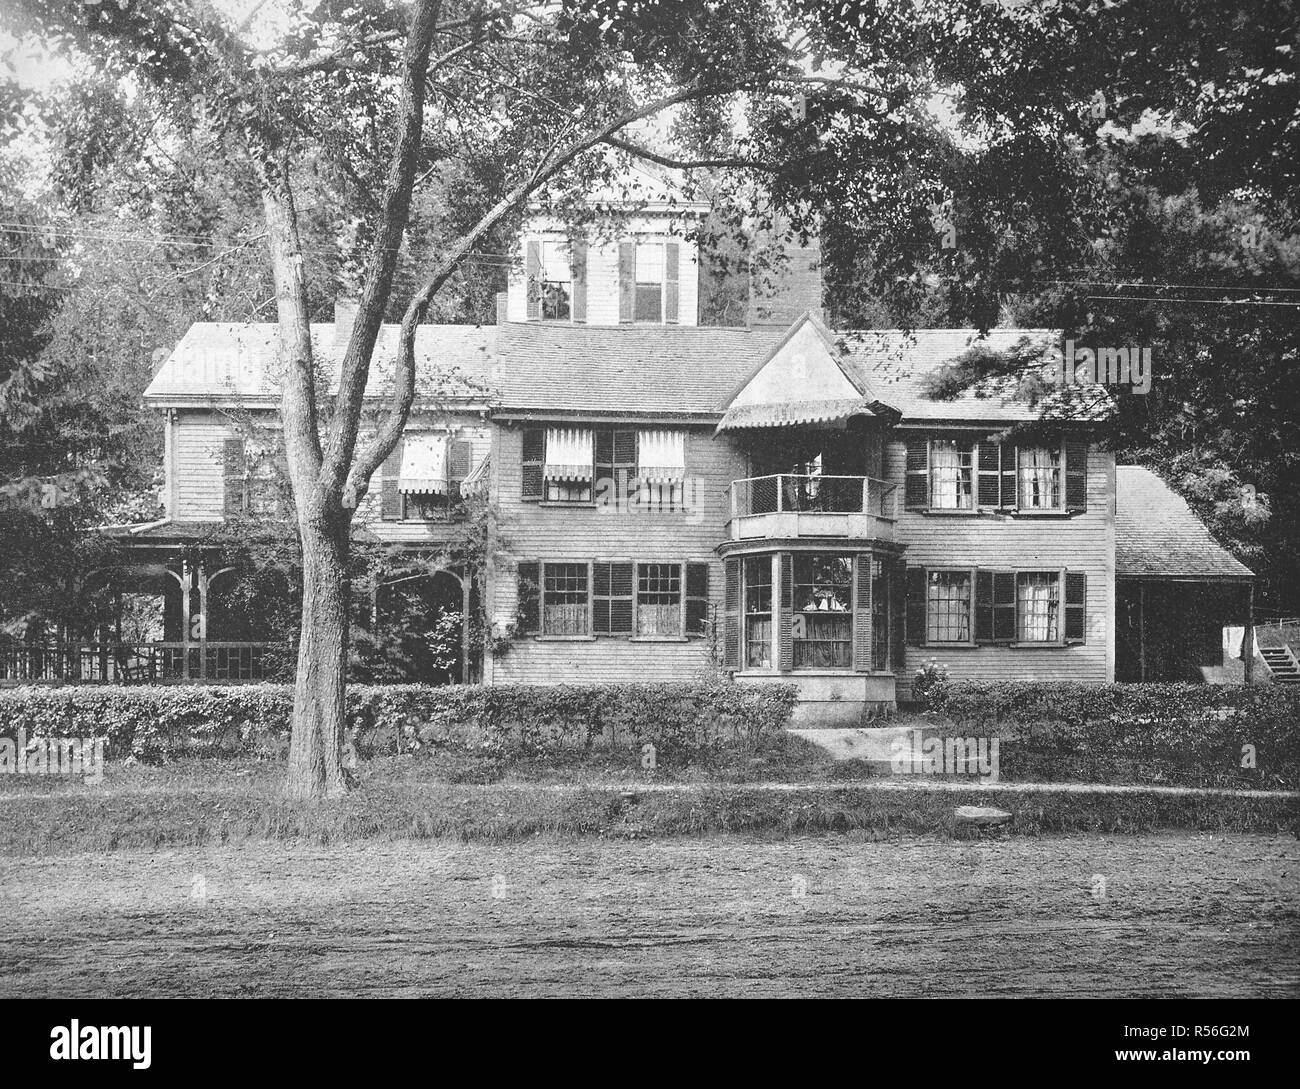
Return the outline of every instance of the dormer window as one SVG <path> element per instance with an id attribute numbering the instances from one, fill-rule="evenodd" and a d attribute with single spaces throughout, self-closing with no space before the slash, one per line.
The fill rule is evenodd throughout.
<path id="1" fill-rule="evenodd" d="M 635 246 L 635 290 L 634 321 L 659 323 L 663 320 L 664 250 L 662 243 L 642 243 Z"/>
<path id="2" fill-rule="evenodd" d="M 541 266 L 539 279 L 541 288 L 541 316 L 543 320 L 570 320 L 572 305 L 572 271 L 570 247 L 567 243 L 546 241 L 541 246 Z"/>
<path id="3" fill-rule="evenodd" d="M 676 324 L 679 320 L 680 270 L 680 244 L 676 242 L 642 241 L 620 243 L 619 252 L 619 319 L 621 323 Z"/>

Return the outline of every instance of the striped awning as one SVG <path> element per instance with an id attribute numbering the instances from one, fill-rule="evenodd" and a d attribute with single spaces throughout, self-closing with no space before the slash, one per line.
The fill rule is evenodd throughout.
<path id="1" fill-rule="evenodd" d="M 406 493 L 425 493 L 444 494 L 448 491 L 446 453 L 446 439 L 444 435 L 422 434 L 418 433 L 405 436 L 403 443 L 398 485 L 399 491 Z"/>
<path id="2" fill-rule="evenodd" d="M 728 409 L 716 431 L 838 422 L 859 415 L 874 415 L 863 397 L 829 400 L 789 401 L 732 406 Z"/>
<path id="3" fill-rule="evenodd" d="M 593 473 L 593 430 L 586 428 L 551 428 L 547 430 L 544 472 L 546 479 L 554 481 L 591 481 Z"/>
<path id="4" fill-rule="evenodd" d="M 641 430 L 638 434 L 638 475 L 641 480 L 650 483 L 679 483 L 685 478 L 685 432 L 678 430 Z"/>
<path id="5" fill-rule="evenodd" d="M 488 487 L 490 471 L 490 454 L 484 456 L 473 468 L 461 483 L 461 495 L 485 495 Z"/>

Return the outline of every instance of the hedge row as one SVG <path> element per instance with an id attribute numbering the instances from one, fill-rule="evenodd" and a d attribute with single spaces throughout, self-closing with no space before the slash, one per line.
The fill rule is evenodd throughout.
<path id="1" fill-rule="evenodd" d="M 558 748 L 603 745 L 639 747 L 650 741 L 661 756 L 685 755 L 730 744 L 750 745 L 784 728 L 797 696 L 791 685 L 744 686 L 720 682 L 620 684 L 580 686 L 348 686 L 346 708 L 349 738 L 360 755 L 462 745 L 538 754 Z M 238 686 L 26 687 L 0 690 L 0 736 L 52 737 L 103 737 L 109 759 L 132 755 L 145 762 L 192 755 L 272 754 L 286 749 L 294 694 L 288 685 L 263 684 Z"/>
<path id="2" fill-rule="evenodd" d="M 1041 781 L 1073 780 L 1094 782 L 1147 781 L 1194 785 L 1255 785 L 1291 789 L 1300 788 L 1300 690 L 1274 686 L 1221 686 L 1182 684 L 1095 685 L 1047 682 L 943 682 L 931 689 L 930 706 L 965 729 L 994 731 L 1003 741 L 1000 754 L 1001 772 L 1008 777 Z"/>

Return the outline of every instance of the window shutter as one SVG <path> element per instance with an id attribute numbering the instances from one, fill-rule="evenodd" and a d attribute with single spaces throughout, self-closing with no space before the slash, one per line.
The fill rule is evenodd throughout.
<path id="1" fill-rule="evenodd" d="M 518 563 L 517 570 L 518 603 L 517 610 L 518 623 L 521 631 L 525 633 L 537 633 L 540 628 L 541 565 L 536 562 Z"/>
<path id="2" fill-rule="evenodd" d="M 629 323 L 634 320 L 635 304 L 635 242 L 622 242 L 619 247 L 618 272 L 619 304 L 619 323 Z"/>
<path id="3" fill-rule="evenodd" d="M 905 641 L 908 645 L 925 646 L 926 612 L 926 570 L 921 567 L 906 567 L 905 572 Z"/>
<path id="4" fill-rule="evenodd" d="M 1065 505 L 1068 510 L 1087 511 L 1088 443 L 1086 439 L 1069 439 L 1065 445 Z"/>
<path id="5" fill-rule="evenodd" d="M 1067 571 L 1065 575 L 1065 598 L 1064 623 L 1065 641 L 1069 643 L 1082 643 L 1086 641 L 1086 617 L 1087 575 L 1083 572 Z"/>
<path id="6" fill-rule="evenodd" d="M 521 500 L 542 500 L 544 492 L 543 472 L 545 453 L 545 429 L 528 427 L 523 429 L 521 442 L 522 450 L 521 479 Z"/>
<path id="7" fill-rule="evenodd" d="M 460 496 L 460 483 L 470 474 L 472 459 L 472 446 L 469 441 L 462 439 L 452 439 L 447 442 L 447 468 L 450 496 L 456 498 Z"/>
<path id="8" fill-rule="evenodd" d="M 592 591 L 592 629 L 594 634 L 619 634 L 630 635 L 633 631 L 633 596 L 634 568 L 631 562 L 597 562 L 593 564 Z"/>
<path id="9" fill-rule="evenodd" d="M 228 438 L 223 441 L 223 476 L 224 492 L 223 509 L 225 517 L 239 517 L 244 513 L 246 504 L 246 476 L 244 443 L 241 438 Z"/>
<path id="10" fill-rule="evenodd" d="M 872 672 L 872 601 L 871 597 L 873 557 L 871 553 L 859 553 L 855 558 L 855 584 L 853 630 L 853 669 L 859 672 Z"/>
<path id="11" fill-rule="evenodd" d="M 1003 499 L 1001 462 L 1004 448 L 1001 444 L 990 442 L 980 442 L 977 449 L 978 465 L 978 487 L 977 506 L 984 508 L 1001 508 L 1009 504 Z"/>
<path id="12" fill-rule="evenodd" d="M 1016 638 L 1016 576 L 1014 572 L 993 572 L 993 602 L 992 639 L 997 642 L 1012 641 Z"/>
<path id="13" fill-rule="evenodd" d="M 906 445 L 905 503 L 906 509 L 923 509 L 929 506 L 929 440 L 918 438 L 908 438 Z"/>
<path id="14" fill-rule="evenodd" d="M 707 634 L 709 594 L 710 565 L 706 562 L 692 562 L 686 564 L 686 635 L 691 636 L 702 636 Z"/>
<path id="15" fill-rule="evenodd" d="M 381 520 L 388 521 L 400 520 L 402 516 L 402 499 L 399 489 L 399 481 L 403 443 L 401 439 L 381 466 Z"/>
<path id="16" fill-rule="evenodd" d="M 974 637 L 976 643 L 985 643 L 992 642 L 994 638 L 994 572 L 981 570 L 975 574 L 975 624 Z"/>
<path id="17" fill-rule="evenodd" d="M 540 280 L 541 270 L 540 241 L 533 240 L 526 243 L 526 315 L 529 320 L 541 319 L 541 284 Z"/>
<path id="18" fill-rule="evenodd" d="M 679 283 L 680 243 L 670 242 L 665 245 L 666 266 L 665 271 L 665 291 L 664 314 L 666 323 L 677 323 L 679 319 Z"/>
<path id="19" fill-rule="evenodd" d="M 793 669 L 793 605 L 794 601 L 793 584 L 793 559 L 791 553 L 781 553 L 780 558 L 780 598 L 778 612 L 778 670 L 789 671 Z"/>
<path id="20" fill-rule="evenodd" d="M 740 669 L 740 650 L 741 639 L 740 624 L 741 574 L 741 559 L 733 557 L 724 560 L 724 603 L 723 664 L 726 669 Z"/>
<path id="21" fill-rule="evenodd" d="M 1018 460 L 1018 446 L 1003 447 L 1001 471 L 1001 503 L 1003 507 L 1013 509 L 1019 507 L 1017 474 Z"/>
<path id="22" fill-rule="evenodd" d="M 890 625 L 889 640 L 891 664 L 896 672 L 901 672 L 905 664 L 906 626 L 906 564 L 899 558 L 893 558 L 888 563 L 887 570 L 888 574 L 887 583 L 889 595 L 889 621 Z"/>
<path id="23" fill-rule="evenodd" d="M 588 245 L 586 239 L 578 239 L 571 242 L 572 308 L 572 317 L 575 322 L 582 323 L 587 321 L 587 295 Z"/>

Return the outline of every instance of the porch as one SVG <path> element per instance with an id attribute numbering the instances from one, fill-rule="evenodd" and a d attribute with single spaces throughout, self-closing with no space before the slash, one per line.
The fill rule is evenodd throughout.
<path id="1" fill-rule="evenodd" d="M 817 473 L 779 473 L 733 481 L 730 487 L 730 538 L 735 541 L 763 538 L 844 538 L 894 540 L 897 513 L 897 485 L 868 476 L 824 475 Z"/>

